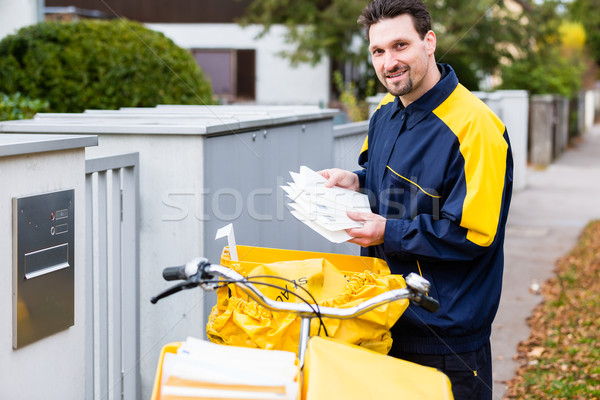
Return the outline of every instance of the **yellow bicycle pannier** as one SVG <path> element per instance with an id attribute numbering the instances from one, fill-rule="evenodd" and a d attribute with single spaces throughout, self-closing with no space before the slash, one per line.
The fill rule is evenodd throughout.
<path id="1" fill-rule="evenodd" d="M 355 306 L 383 292 L 407 287 L 401 275 L 392 275 L 383 259 L 335 254 L 237 246 L 239 261 L 231 261 L 227 246 L 223 251 L 221 263 L 244 276 L 255 277 L 251 280 L 284 287 L 279 289 L 259 284 L 255 285 L 270 299 L 289 302 L 303 302 L 298 296 L 321 306 L 344 308 Z M 297 315 L 281 312 L 273 312 L 252 301 L 235 285 L 228 285 L 217 290 L 217 304 L 210 314 L 207 327 L 207 336 L 212 342 L 230 345 L 292 351 L 297 352 L 301 320 Z M 330 337 L 386 354 L 391 347 L 392 340 L 389 330 L 408 306 L 408 300 L 401 300 L 381 306 L 356 318 L 344 320 L 336 319 L 322 319 Z M 311 335 L 325 335 L 324 329 L 319 330 L 319 321 L 316 317 L 311 324 Z M 281 277 L 287 279 L 264 278 L 265 275 Z M 315 299 L 310 299 L 303 289 L 308 290 Z"/>

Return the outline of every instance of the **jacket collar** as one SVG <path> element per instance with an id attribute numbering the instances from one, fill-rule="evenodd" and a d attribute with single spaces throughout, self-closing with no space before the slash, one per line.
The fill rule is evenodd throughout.
<path id="1" fill-rule="evenodd" d="M 392 119 L 400 110 L 404 110 L 406 121 L 406 128 L 411 129 L 434 110 L 447 99 L 456 88 L 459 82 L 455 73 L 451 66 L 447 64 L 442 64 L 438 63 L 437 66 L 442 75 L 441 78 L 435 86 L 418 99 L 405 108 L 397 95 L 394 104 L 396 109 L 391 116 Z"/>

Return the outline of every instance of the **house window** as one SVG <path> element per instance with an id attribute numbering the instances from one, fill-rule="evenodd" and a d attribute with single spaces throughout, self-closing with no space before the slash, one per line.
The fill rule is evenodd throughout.
<path id="1" fill-rule="evenodd" d="M 237 49 L 193 49 L 192 52 L 197 63 L 211 81 L 213 93 L 218 96 L 227 100 L 250 101 L 255 99 L 255 82 L 256 78 L 255 63 L 255 50 Z"/>

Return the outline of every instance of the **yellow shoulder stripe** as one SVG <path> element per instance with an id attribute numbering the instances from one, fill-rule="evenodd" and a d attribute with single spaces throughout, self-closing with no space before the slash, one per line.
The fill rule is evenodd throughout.
<path id="1" fill-rule="evenodd" d="M 460 225 L 468 230 L 467 239 L 480 246 L 490 246 L 495 237 L 501 210 L 505 180 L 506 164 L 508 145 L 503 137 L 505 127 L 501 120 L 480 100 L 465 88 L 460 83 L 447 100 L 434 110 L 434 114 L 440 118 L 454 133 L 457 137 L 460 145 L 460 150 L 465 162 L 466 194 L 463 205 L 462 217 Z"/>
<path id="2" fill-rule="evenodd" d="M 395 102 L 395 96 L 394 96 L 389 93 L 387 93 L 382 99 L 379 104 L 376 110 L 377 110 L 382 107 L 381 106 L 391 102 Z M 368 148 L 368 137 L 366 137 L 362 147 L 360 151 L 361 154 L 367 150 Z"/>
<path id="3" fill-rule="evenodd" d="M 368 136 L 366 136 L 364 141 L 362 147 L 360 151 L 360 155 L 361 154 L 368 150 Z"/>
<path id="4" fill-rule="evenodd" d="M 382 99 L 379 104 L 377 108 L 378 109 L 382 106 L 391 102 L 394 102 L 396 97 L 389 93 L 387 93 Z"/>

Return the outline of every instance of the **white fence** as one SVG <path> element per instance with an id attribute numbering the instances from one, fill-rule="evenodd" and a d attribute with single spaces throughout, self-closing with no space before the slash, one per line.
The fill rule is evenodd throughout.
<path id="1" fill-rule="evenodd" d="M 139 228 L 138 219 L 139 187 L 139 160 L 138 153 L 120 155 L 86 160 L 86 274 L 87 316 L 93 316 L 93 324 L 86 325 L 86 399 L 140 399 L 139 336 Z"/>

